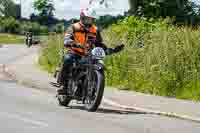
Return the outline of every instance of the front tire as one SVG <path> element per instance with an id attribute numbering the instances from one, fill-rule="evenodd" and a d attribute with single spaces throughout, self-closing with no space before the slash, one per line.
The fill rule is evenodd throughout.
<path id="1" fill-rule="evenodd" d="M 104 72 L 102 71 L 95 70 L 93 73 L 93 76 L 97 77 L 96 78 L 96 91 L 95 93 L 96 95 L 93 102 L 91 104 L 90 102 L 88 103 L 87 99 L 90 97 L 86 96 L 85 108 L 90 112 L 95 112 L 97 110 L 101 103 L 103 96 L 104 92 L 105 82 Z M 95 77 L 91 78 L 94 79 L 94 78 Z"/>

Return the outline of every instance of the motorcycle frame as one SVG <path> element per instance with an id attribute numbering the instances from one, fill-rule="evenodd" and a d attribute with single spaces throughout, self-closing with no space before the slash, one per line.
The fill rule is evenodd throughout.
<path id="1" fill-rule="evenodd" d="M 94 70 L 103 71 L 105 70 L 105 66 L 103 64 L 97 63 L 99 59 L 98 60 L 93 58 L 91 57 L 93 56 L 88 56 L 81 59 L 82 60 L 86 60 L 87 63 L 73 63 L 72 70 L 71 74 L 70 72 L 71 77 L 67 79 L 70 80 L 71 80 L 71 86 L 69 86 L 72 90 L 72 99 L 79 100 L 81 99 L 84 104 L 84 99 L 86 98 L 88 91 L 88 87 L 85 87 L 84 81 L 83 81 L 84 87 L 82 88 L 79 88 L 78 85 L 79 80 L 82 80 L 82 78 L 86 77 L 88 79 L 84 79 L 87 81 L 88 81 L 87 86 L 91 86 L 91 82 L 92 72 Z M 78 90 L 79 91 L 81 90 L 79 89 L 83 89 L 82 92 L 81 97 L 77 97 L 76 95 Z M 77 73 L 78 71 L 82 71 L 78 74 Z"/>

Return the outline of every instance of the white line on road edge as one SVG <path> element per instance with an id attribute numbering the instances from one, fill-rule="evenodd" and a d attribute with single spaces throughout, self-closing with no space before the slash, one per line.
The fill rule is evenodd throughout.
<path id="1" fill-rule="evenodd" d="M 104 98 L 103 101 L 107 104 L 127 110 L 143 112 L 147 114 L 151 114 L 163 116 L 173 117 L 185 120 L 187 120 L 195 122 L 200 123 L 200 118 L 195 118 L 190 116 L 184 115 L 179 114 L 171 112 L 165 112 L 154 110 L 147 109 L 145 108 L 141 108 L 133 106 L 132 107 L 119 104 L 111 100 Z"/>
<path id="2" fill-rule="evenodd" d="M 9 118 L 16 119 L 24 122 L 27 123 L 38 126 L 42 127 L 46 127 L 50 126 L 46 123 L 39 121 L 34 120 L 27 118 L 14 114 L 12 114 L 4 112 L 0 112 L 1 117 L 2 116 L 5 116 Z"/>

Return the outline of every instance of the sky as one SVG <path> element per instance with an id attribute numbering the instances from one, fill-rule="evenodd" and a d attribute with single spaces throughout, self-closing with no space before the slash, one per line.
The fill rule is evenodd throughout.
<path id="1" fill-rule="evenodd" d="M 77 19 L 79 16 L 81 8 L 82 9 L 88 7 L 89 3 L 89 0 L 53 0 L 55 7 L 55 16 L 58 18 L 63 19 L 68 19 L 76 17 Z M 115 2 L 112 2 L 112 6 L 111 6 L 107 9 L 102 6 L 96 5 L 94 7 L 97 13 L 98 16 L 107 14 L 114 15 L 122 14 L 129 9 L 128 0 L 109 0 Z M 34 11 L 33 4 L 34 0 L 21 0 L 22 2 L 22 16 L 25 17 L 29 17 L 31 13 L 35 12 Z M 19 3 L 20 0 L 14 0 Z"/>

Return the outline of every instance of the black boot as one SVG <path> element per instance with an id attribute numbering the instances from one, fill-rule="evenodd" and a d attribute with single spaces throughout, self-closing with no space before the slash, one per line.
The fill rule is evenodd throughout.
<path id="1" fill-rule="evenodd" d="M 65 88 L 62 84 L 60 88 L 60 89 L 57 90 L 58 95 L 68 95 L 68 91 L 67 88 Z"/>
<path id="2" fill-rule="evenodd" d="M 67 88 L 66 87 L 67 85 L 65 79 L 66 81 L 65 77 L 66 78 L 65 74 L 65 70 L 64 67 L 62 67 L 60 72 L 59 73 L 57 81 L 58 86 L 59 84 L 59 89 L 57 91 L 58 95 L 67 95 Z"/>
<path id="3" fill-rule="evenodd" d="M 63 67 L 62 67 L 58 77 L 57 83 L 60 85 L 60 89 L 57 91 L 59 95 L 70 95 L 70 92 L 68 88 L 69 85 L 68 84 L 69 80 L 67 80 L 71 78 L 70 74 L 71 76 L 71 66 L 69 65 L 67 66 L 63 65 Z"/>

